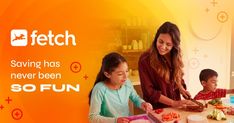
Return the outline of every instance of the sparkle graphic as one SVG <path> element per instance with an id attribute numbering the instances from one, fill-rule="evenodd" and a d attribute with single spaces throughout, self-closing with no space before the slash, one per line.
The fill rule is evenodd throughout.
<path id="1" fill-rule="evenodd" d="M 219 3 L 217 2 L 214 0 L 210 3 L 215 7 L 216 3 L 217 4 Z"/>
<path id="2" fill-rule="evenodd" d="M 88 77 L 85 73 L 85 76 L 82 77 L 86 80 L 88 79 Z"/>
<path id="3" fill-rule="evenodd" d="M 8 98 L 4 100 L 8 102 L 8 104 L 13 100 L 8 97 Z"/>
<path id="4" fill-rule="evenodd" d="M 1 111 L 4 107 L 3 105 L 0 105 L 0 106 Z"/>
<path id="5" fill-rule="evenodd" d="M 72 62 L 72 64 L 70 66 L 70 70 L 75 73 L 76 73 L 80 72 L 81 68 L 81 64 L 78 62 Z"/>
<path id="6" fill-rule="evenodd" d="M 23 114 L 22 110 L 18 108 L 14 108 L 16 109 L 13 109 L 11 114 L 13 118 L 13 119 L 18 120 L 20 120 L 22 118 Z"/>
<path id="7" fill-rule="evenodd" d="M 222 23 L 226 22 L 228 19 L 228 14 L 224 11 L 220 11 L 217 15 L 217 20 Z"/>

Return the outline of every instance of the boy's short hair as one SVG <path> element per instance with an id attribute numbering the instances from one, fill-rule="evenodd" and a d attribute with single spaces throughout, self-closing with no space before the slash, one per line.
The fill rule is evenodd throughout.
<path id="1" fill-rule="evenodd" d="M 200 73 L 199 77 L 200 81 L 200 82 L 205 81 L 207 82 L 209 78 L 214 77 L 212 76 L 216 76 L 217 78 L 218 74 L 216 71 L 215 71 L 211 69 L 203 69 Z"/>

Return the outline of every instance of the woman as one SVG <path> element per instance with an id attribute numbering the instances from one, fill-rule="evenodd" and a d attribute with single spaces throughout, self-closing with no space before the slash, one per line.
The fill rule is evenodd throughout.
<path id="1" fill-rule="evenodd" d="M 193 102 L 186 100 L 181 100 L 180 93 L 186 98 L 190 98 L 189 92 L 185 90 L 185 84 L 182 78 L 184 73 L 182 69 L 183 65 L 180 46 L 180 32 L 178 28 L 175 24 L 168 22 L 164 22 L 157 31 L 155 38 L 150 49 L 142 54 L 139 60 L 139 72 L 142 90 L 144 99 L 152 104 L 154 108 L 162 108 L 170 106 L 175 107 L 180 106 L 184 104 L 189 104 Z"/>
<path id="2" fill-rule="evenodd" d="M 90 103 L 89 119 L 91 123 L 128 123 L 129 121 L 126 117 L 130 115 L 128 103 L 130 99 L 137 107 L 141 108 L 146 111 L 148 111 L 152 110 L 152 106 L 151 104 L 146 102 L 139 97 L 133 87 L 130 80 L 128 78 L 128 66 L 126 61 L 124 57 L 117 53 L 110 53 L 103 58 L 102 65 L 100 71 L 97 76 L 94 86 L 89 95 Z"/>

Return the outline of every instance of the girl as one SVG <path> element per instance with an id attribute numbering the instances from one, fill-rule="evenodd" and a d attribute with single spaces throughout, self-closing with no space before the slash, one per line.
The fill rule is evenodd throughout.
<path id="1" fill-rule="evenodd" d="M 128 66 L 126 61 L 124 57 L 117 53 L 110 53 L 103 58 L 102 65 L 100 71 L 97 76 L 95 81 L 94 86 L 90 93 L 89 97 L 90 101 L 89 100 L 90 105 L 89 118 L 90 122 L 95 123 L 128 123 L 129 121 L 126 117 L 130 115 L 128 103 L 130 99 L 137 107 L 141 108 L 146 111 L 152 110 L 152 107 L 150 103 L 147 103 L 138 96 L 132 85 L 130 80 L 128 78 Z"/>

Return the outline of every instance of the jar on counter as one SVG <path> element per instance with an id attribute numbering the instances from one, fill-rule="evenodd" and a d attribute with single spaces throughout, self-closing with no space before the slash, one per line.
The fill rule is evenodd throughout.
<path id="1" fill-rule="evenodd" d="M 138 48 L 139 50 L 143 50 L 143 41 L 141 40 L 139 40 L 138 44 Z"/>
<path id="2" fill-rule="evenodd" d="M 138 44 L 137 40 L 132 40 L 132 49 L 134 50 L 138 50 L 139 48 L 138 49 Z"/>

